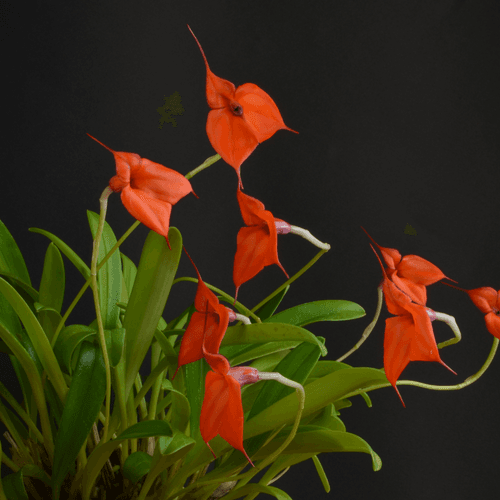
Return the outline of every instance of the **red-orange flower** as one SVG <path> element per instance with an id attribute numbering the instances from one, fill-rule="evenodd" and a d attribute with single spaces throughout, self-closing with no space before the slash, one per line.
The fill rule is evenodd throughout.
<path id="1" fill-rule="evenodd" d="M 241 385 L 257 382 L 259 378 L 257 369 L 249 367 L 239 367 L 231 368 L 226 358 L 221 355 L 215 355 L 218 359 L 216 370 L 207 372 L 205 383 L 205 393 L 200 416 L 200 429 L 201 435 L 214 456 L 216 456 L 209 444 L 210 440 L 219 435 L 234 448 L 240 450 L 246 457 L 251 465 L 254 466 L 243 446 L 243 431 L 244 417 L 241 398 Z"/>
<path id="2" fill-rule="evenodd" d="M 476 306 L 485 316 L 486 327 L 491 334 L 500 340 L 500 292 L 490 287 L 484 287 L 468 290 L 452 285 L 445 283 L 449 286 L 466 292 Z"/>
<path id="3" fill-rule="evenodd" d="M 380 250 L 387 266 L 385 270 L 390 280 L 402 291 L 411 297 L 412 301 L 418 304 L 425 305 L 427 299 L 426 290 L 426 286 L 430 285 L 444 278 L 452 280 L 444 275 L 439 268 L 425 259 L 415 255 L 407 255 L 402 258 L 400 252 L 395 249 L 382 247 L 376 243 L 363 227 L 362 229 Z"/>
<path id="4" fill-rule="evenodd" d="M 214 370 L 218 362 L 218 358 L 214 358 L 213 360 L 207 359 L 206 352 L 213 355 L 218 354 L 221 341 L 228 327 L 230 310 L 225 306 L 221 304 L 213 292 L 204 283 L 198 270 L 191 259 L 188 255 L 198 275 L 198 285 L 194 303 L 195 307 L 195 311 L 192 315 L 182 339 L 178 359 L 178 367 L 174 375 L 174 377 L 180 367 L 186 364 L 196 361 L 205 357 Z"/>
<path id="5" fill-rule="evenodd" d="M 278 109 L 271 97 L 256 85 L 248 83 L 235 88 L 233 83 L 215 76 L 210 69 L 202 48 L 195 35 L 188 26 L 199 47 L 205 61 L 207 74 L 206 83 L 206 92 L 208 105 L 211 109 L 208 116 L 206 128 L 208 137 L 213 147 L 224 160 L 236 170 L 240 186 L 241 185 L 240 166 L 252 152 L 258 144 L 269 138 L 279 129 L 285 129 L 297 133 L 285 125 Z"/>
<path id="6" fill-rule="evenodd" d="M 288 278 L 288 275 L 279 261 L 277 251 L 277 234 L 289 232 L 291 226 L 280 219 L 276 219 L 270 211 L 266 210 L 264 204 L 255 198 L 244 194 L 238 187 L 237 196 L 243 220 L 247 226 L 240 229 L 237 236 L 237 249 L 234 261 L 233 278 L 236 288 L 235 297 L 241 285 L 255 276 L 266 266 L 276 264 L 280 267 Z"/>
<path id="7" fill-rule="evenodd" d="M 114 154 L 116 165 L 116 175 L 110 179 L 109 186 L 115 192 L 121 192 L 121 201 L 130 214 L 150 229 L 165 237 L 168 244 L 168 234 L 170 217 L 172 206 L 189 193 L 194 192 L 190 183 L 183 175 L 162 165 L 141 157 L 137 154 L 124 152 L 116 152 L 99 141 L 89 134 L 86 134 Z"/>
<path id="8" fill-rule="evenodd" d="M 404 402 L 396 385 L 397 380 L 410 361 L 435 361 L 440 363 L 455 374 L 457 374 L 441 360 L 435 338 L 428 310 L 425 306 L 426 299 L 425 286 L 423 295 L 424 303 L 420 304 L 414 301 L 411 292 L 411 281 L 404 291 L 388 276 L 379 257 L 372 245 L 370 245 L 376 255 L 382 269 L 384 277 L 382 287 L 388 311 L 395 316 L 386 319 L 386 327 L 384 337 L 384 369 L 388 380 L 394 388 L 404 406 Z M 398 254 L 397 250 L 388 249 Z"/>

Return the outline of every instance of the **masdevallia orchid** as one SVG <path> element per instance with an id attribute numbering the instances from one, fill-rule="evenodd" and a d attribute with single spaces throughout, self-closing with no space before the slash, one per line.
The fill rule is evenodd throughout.
<path id="1" fill-rule="evenodd" d="M 207 75 L 206 80 L 206 95 L 208 104 L 211 109 L 208 115 L 206 129 L 208 137 L 213 147 L 224 160 L 235 169 L 241 187 L 240 166 L 260 143 L 270 138 L 277 130 L 284 129 L 297 133 L 285 125 L 278 108 L 272 98 L 255 84 L 247 83 L 236 88 L 234 84 L 215 75 L 211 71 L 201 45 L 189 26 L 188 26 L 199 47 L 205 62 Z"/>
<path id="2" fill-rule="evenodd" d="M 236 287 L 235 298 L 241 285 L 255 276 L 266 266 L 276 264 L 280 267 L 288 278 L 288 275 L 279 261 L 277 250 L 277 235 L 280 233 L 284 234 L 290 231 L 290 225 L 280 219 L 276 219 L 270 211 L 266 210 L 264 204 L 257 199 L 243 193 L 238 186 L 237 197 L 243 220 L 247 227 L 240 228 L 237 237 L 237 250 L 235 255 L 233 273 L 233 280 Z"/>
<path id="3" fill-rule="evenodd" d="M 134 153 L 122 152 L 116 152 L 89 134 L 86 134 L 111 152 L 114 156 L 116 164 L 116 175 L 110 179 L 109 186 L 112 191 L 121 193 L 121 199 L 124 206 L 131 215 L 150 229 L 165 237 L 168 244 L 168 235 L 170 218 L 172 206 L 189 193 L 195 194 L 189 181 L 181 174 L 160 164 L 153 162 Z"/>

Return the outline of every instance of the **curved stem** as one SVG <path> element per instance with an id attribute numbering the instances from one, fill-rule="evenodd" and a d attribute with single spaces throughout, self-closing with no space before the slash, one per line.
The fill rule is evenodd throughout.
<path id="1" fill-rule="evenodd" d="M 496 353 L 500 339 L 494 338 L 490 352 L 485 362 L 479 371 L 475 374 L 467 378 L 464 382 L 454 385 L 435 385 L 422 383 L 417 381 L 407 380 L 401 380 L 396 382 L 396 385 L 409 385 L 437 391 L 449 391 L 462 389 L 470 385 L 479 379 L 484 373 L 490 365 Z M 379 384 L 360 389 L 347 394 L 342 399 L 348 398 L 359 394 L 363 392 L 368 392 L 373 390 L 392 386 L 388 381 L 387 383 Z"/>
<path id="2" fill-rule="evenodd" d="M 232 297 L 228 294 L 206 282 L 204 282 L 207 287 L 220 295 L 230 302 L 235 304 L 245 312 L 247 316 L 251 316 L 256 322 L 260 323 L 261 321 L 259 317 L 239 302 L 234 300 L 234 297 Z M 181 277 L 173 280 L 172 286 L 177 283 L 183 281 L 187 281 L 195 283 L 198 283 L 198 279 L 189 277 Z"/>
<path id="3" fill-rule="evenodd" d="M 371 323 L 367 326 L 362 335 L 361 339 L 356 343 L 354 347 L 345 354 L 337 359 L 336 361 L 340 362 L 344 360 L 361 346 L 368 337 L 376 324 L 378 320 L 381 311 L 383 300 L 383 292 L 381 287 L 378 287 L 378 301 L 376 311 L 373 319 Z"/>
<path id="4" fill-rule="evenodd" d="M 51 342 L 51 346 L 54 347 L 55 343 L 60 332 L 65 322 L 83 294 L 91 283 L 91 277 L 89 277 L 78 293 L 77 295 L 68 308 L 61 320 L 55 332 Z M 117 242 L 108 253 L 102 260 L 97 267 L 96 270 L 98 272 L 111 256 L 119 247 L 132 232 L 141 222 L 136 220 L 131 226 Z"/>
<path id="5" fill-rule="evenodd" d="M 253 312 L 257 310 L 261 307 L 281 291 L 288 285 L 294 282 L 298 278 L 318 260 L 322 255 L 329 250 L 322 249 L 300 270 L 294 275 L 286 281 L 284 283 L 268 296 L 250 310 Z"/>
<path id="6" fill-rule="evenodd" d="M 94 240 L 91 267 L 91 278 L 94 301 L 95 305 L 98 330 L 98 336 L 101 346 L 105 365 L 106 377 L 106 393 L 105 420 L 102 440 L 104 444 L 107 440 L 107 433 L 109 424 L 111 395 L 111 375 L 109 359 L 105 340 L 104 331 L 100 308 L 98 287 L 97 286 L 97 264 L 100 242 L 103 230 L 107 208 L 107 200 L 112 191 L 109 185 L 103 192 L 99 200 L 100 204 L 100 214 L 98 226 Z"/>
<path id="7" fill-rule="evenodd" d="M 221 159 L 221 155 L 217 154 L 213 156 L 208 158 L 200 165 L 196 168 L 185 175 L 185 178 L 189 180 L 190 179 L 195 175 L 211 165 L 220 159 Z"/>
<path id="8" fill-rule="evenodd" d="M 330 244 L 321 242 L 310 233 L 310 231 L 293 225 L 290 226 L 290 231 L 292 234 L 296 234 L 302 237 L 307 240 L 311 243 L 319 248 L 327 251 L 331 248 Z"/>
<path id="9" fill-rule="evenodd" d="M 437 344 L 438 349 L 457 343 L 461 340 L 461 333 L 459 328 L 454 317 L 453 316 L 427 309 L 427 311 L 432 320 L 436 320 L 444 322 L 451 328 L 454 334 L 454 337 L 446 341 Z"/>

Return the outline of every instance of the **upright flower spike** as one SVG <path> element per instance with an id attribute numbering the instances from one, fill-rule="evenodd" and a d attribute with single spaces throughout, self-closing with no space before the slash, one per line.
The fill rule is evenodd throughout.
<path id="1" fill-rule="evenodd" d="M 240 450 L 246 457 L 250 464 L 254 466 L 243 446 L 243 431 L 244 417 L 241 398 L 241 386 L 259 381 L 259 373 L 255 368 L 247 367 L 239 367 L 231 368 L 226 358 L 221 355 L 214 355 L 220 359 L 216 370 L 207 372 L 205 383 L 205 393 L 200 416 L 200 434 L 212 453 L 216 457 L 208 442 L 219 435 L 234 448 Z"/>
<path id="2" fill-rule="evenodd" d="M 266 266 L 276 264 L 280 267 L 288 278 L 288 275 L 279 261 L 277 251 L 277 232 L 286 232 L 282 229 L 287 223 L 274 217 L 270 211 L 265 210 L 264 204 L 255 198 L 244 194 L 238 187 L 237 196 L 243 220 L 247 226 L 240 229 L 237 236 L 237 249 L 234 260 L 233 279 L 236 287 L 235 298 L 241 285 L 255 276 Z"/>
<path id="3" fill-rule="evenodd" d="M 454 281 L 444 275 L 439 268 L 425 259 L 415 255 L 407 255 L 402 258 L 399 251 L 395 249 L 382 247 L 376 243 L 364 228 L 362 228 L 374 244 L 378 247 L 387 266 L 385 270 L 390 280 L 402 291 L 411 297 L 412 301 L 421 305 L 425 305 L 427 299 L 426 290 L 426 286 L 430 285 L 445 278 Z"/>
<path id="4" fill-rule="evenodd" d="M 396 384 L 397 380 L 410 361 L 437 361 L 455 374 L 457 374 L 441 360 L 428 311 L 424 304 L 419 304 L 413 301 L 411 295 L 397 286 L 389 277 L 380 259 L 372 245 L 370 245 L 378 260 L 384 276 L 382 286 L 387 307 L 390 313 L 396 315 L 386 319 L 386 327 L 384 335 L 384 369 L 388 380 L 396 391 L 404 407 L 405 405 Z"/>
<path id="5" fill-rule="evenodd" d="M 298 133 L 286 126 L 276 105 L 270 96 L 256 85 L 248 83 L 235 88 L 233 83 L 215 76 L 210 69 L 202 47 L 190 27 L 188 26 L 199 47 L 205 62 L 207 74 L 206 83 L 206 92 L 208 105 L 211 109 L 208 116 L 206 128 L 208 137 L 213 147 L 224 160 L 235 169 L 241 187 L 240 166 L 260 143 L 270 138 L 277 130 L 284 129 Z"/>
<path id="6" fill-rule="evenodd" d="M 195 194 L 189 181 L 181 174 L 160 164 L 151 161 L 133 153 L 117 152 L 108 147 L 89 134 L 86 134 L 107 149 L 114 155 L 116 163 L 116 175 L 110 179 L 109 186 L 115 192 L 120 192 L 122 203 L 131 215 L 150 229 L 165 237 L 168 244 L 168 234 L 170 217 L 172 206 L 189 193 Z"/>

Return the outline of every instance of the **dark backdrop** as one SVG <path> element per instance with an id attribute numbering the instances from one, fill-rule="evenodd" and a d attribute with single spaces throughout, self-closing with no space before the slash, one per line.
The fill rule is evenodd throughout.
<path id="1" fill-rule="evenodd" d="M 381 245 L 426 257 L 466 288 L 500 285 L 498 243 L 499 131 L 499 3 L 493 0 L 254 2 L 175 2 L 162 0 L 145 2 L 31 2 L 30 8 L 2 2 L 3 57 L 4 105 L 1 217 L 24 253 L 34 285 L 38 287 L 47 239 L 26 229 L 36 226 L 55 233 L 89 262 L 92 247 L 85 209 L 98 211 L 98 197 L 115 171 L 112 155 L 85 135 L 90 133 L 115 150 L 134 152 L 185 174 L 214 153 L 206 135 L 205 66 L 197 46 L 186 26 L 188 22 L 200 41 L 215 74 L 238 85 L 251 81 L 273 96 L 287 125 L 301 134 L 280 131 L 258 147 L 241 168 L 246 193 L 261 199 L 274 215 L 309 230 L 322 241 L 330 242 L 333 249 L 293 286 L 283 302 L 283 308 L 311 300 L 334 298 L 354 300 L 366 309 L 368 317 L 351 322 L 315 324 L 310 329 L 326 338 L 330 359 L 336 359 L 353 345 L 374 313 L 381 270 L 359 226 L 363 225 Z M 296 498 L 365 498 L 370 492 L 380 499 L 493 498 L 497 477 L 499 364 L 497 360 L 475 385 L 458 392 L 433 392 L 411 387 L 400 388 L 407 406 L 404 410 L 392 388 L 371 392 L 372 409 L 359 398 L 341 414 L 348 430 L 364 437 L 384 461 L 381 471 L 373 472 L 367 454 L 332 454 L 319 456 L 333 486 L 330 496 L 323 491 L 311 461 L 295 467 L 275 484 Z M 232 293 L 232 261 L 241 220 L 234 194 L 237 176 L 222 160 L 191 180 L 199 200 L 190 195 L 175 205 L 171 222 L 182 231 L 185 243 L 205 280 Z M 485 328 L 483 317 L 464 294 L 438 284 L 430 286 L 428 306 L 456 316 L 464 340 L 440 352 L 444 361 L 459 373 L 457 378 L 437 363 L 412 363 L 402 376 L 442 385 L 460 382 L 480 369 L 493 339 Z M 317 252 L 310 244 L 292 235 L 279 237 L 279 260 L 292 275 Z M 275 265 L 242 286 L 239 298 L 250 307 L 284 281 L 282 271 Z M 363 347 L 347 360 L 354 365 L 380 367 L 383 361 L 383 319 Z M 184 114 L 160 130 L 158 109 L 175 90 L 181 95 Z M 110 199 L 107 219 L 119 236 L 134 222 L 115 194 Z M 194 284 L 181 284 L 169 300 L 164 316 L 171 319 L 195 293 Z M 137 264 L 147 229 L 141 226 L 122 248 Z M 82 284 L 81 276 L 67 263 L 67 307 Z M 90 293 L 69 320 L 89 324 Z M 443 323 L 434 326 L 438 342 L 448 338 L 451 333 Z M 179 272 L 193 276 L 191 265 L 183 258 Z M 408 223 L 417 235 L 404 233 Z M 8 370 L 2 357 L 2 379 Z"/>

